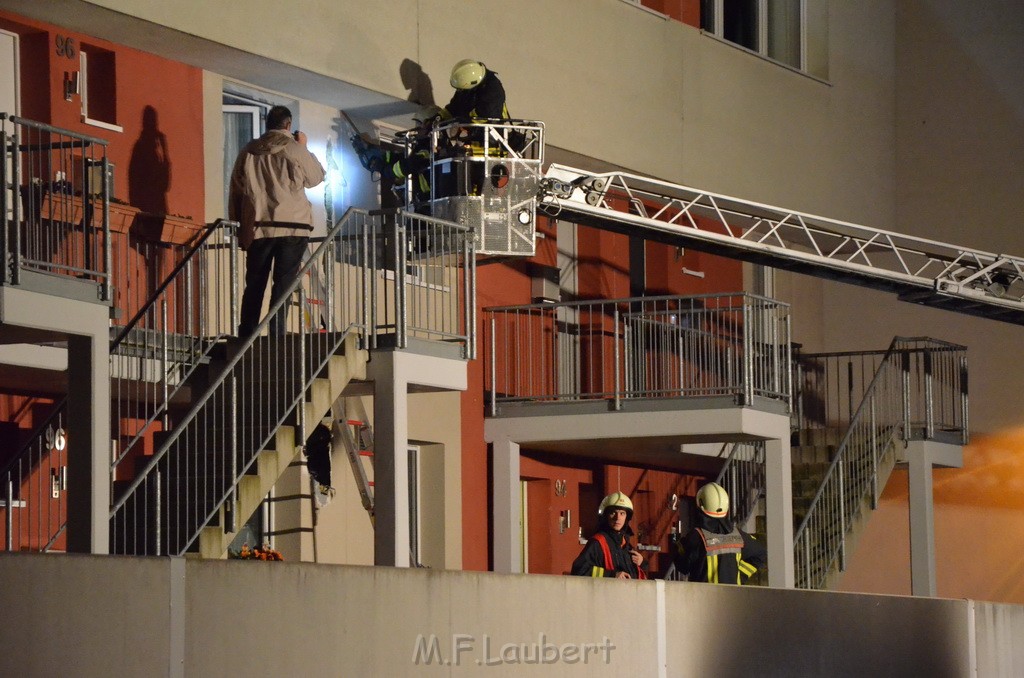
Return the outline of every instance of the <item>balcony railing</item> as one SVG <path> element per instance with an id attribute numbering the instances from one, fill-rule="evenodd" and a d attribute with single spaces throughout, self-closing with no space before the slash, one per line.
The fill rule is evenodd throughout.
<path id="1" fill-rule="evenodd" d="M 667 296 L 489 308 L 485 311 L 489 350 L 487 376 L 492 416 L 503 403 L 611 400 L 618 409 L 624 399 L 732 396 L 738 404 L 751 404 L 756 396 L 790 403 L 789 308 L 782 302 L 747 294 L 720 294 L 684 297 Z"/>
<path id="2" fill-rule="evenodd" d="M 3 160 L 0 164 L 0 213 L 4 222 L 0 234 L 0 251 L 3 255 L 0 283 L 20 286 L 35 275 L 58 276 L 98 286 L 94 299 L 103 302 L 110 301 L 111 280 L 110 201 L 106 141 L 0 112 L 0 146 L 3 150 Z"/>

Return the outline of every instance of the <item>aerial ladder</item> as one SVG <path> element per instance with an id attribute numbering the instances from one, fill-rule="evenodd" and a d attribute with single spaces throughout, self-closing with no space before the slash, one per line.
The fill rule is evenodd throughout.
<path id="1" fill-rule="evenodd" d="M 474 228 L 478 254 L 528 256 L 535 252 L 535 220 L 538 213 L 576 223 L 769 266 L 894 293 L 903 301 L 1024 325 L 1024 258 L 979 250 L 855 224 L 698 189 L 628 172 L 593 172 L 553 163 L 544 169 L 544 124 L 518 120 L 474 122 L 454 120 L 397 134 L 395 140 L 409 156 L 425 158 L 422 171 L 429 183 L 428 195 L 414 189 L 415 176 L 406 177 L 405 207 Z"/>

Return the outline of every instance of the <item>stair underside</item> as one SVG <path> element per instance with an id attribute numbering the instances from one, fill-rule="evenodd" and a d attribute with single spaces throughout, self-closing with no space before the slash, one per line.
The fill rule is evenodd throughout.
<path id="1" fill-rule="evenodd" d="M 287 424 L 278 428 L 267 447 L 260 452 L 254 465 L 239 483 L 235 511 L 235 527 L 239 529 L 256 510 L 287 468 L 298 456 L 302 444 L 296 426 Z M 357 348 L 358 339 L 354 334 L 345 338 L 344 353 L 330 358 L 324 378 L 317 379 L 310 391 L 312 398 L 303 404 L 303 416 L 306 422 L 318 422 L 351 381 L 365 381 L 368 352 Z M 198 555 L 205 558 L 224 558 L 238 531 L 225 531 L 224 510 L 222 506 L 212 523 L 201 531 L 198 541 Z"/>

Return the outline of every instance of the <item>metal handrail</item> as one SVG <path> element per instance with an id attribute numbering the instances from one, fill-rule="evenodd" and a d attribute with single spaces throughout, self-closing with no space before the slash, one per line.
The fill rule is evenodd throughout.
<path id="1" fill-rule="evenodd" d="M 745 525 L 750 519 L 760 500 L 765 494 L 765 471 L 764 466 L 766 449 L 764 440 L 745 443 L 727 443 L 731 448 L 724 464 L 714 481 L 725 488 L 730 499 L 729 506 L 729 518 L 736 525 Z"/>
<path id="2" fill-rule="evenodd" d="M 259 452 L 300 401 L 309 385 L 305 376 L 318 374 L 330 356 L 339 348 L 352 326 L 346 329 L 339 338 L 334 334 L 333 345 L 322 363 L 301 378 L 299 391 L 277 403 L 279 409 L 272 416 L 277 420 L 267 429 L 265 437 L 251 441 L 242 459 L 238 459 L 237 421 L 239 416 L 236 389 L 236 368 L 251 352 L 258 339 L 269 327 L 277 314 L 289 304 L 292 294 L 299 290 L 314 264 L 329 250 L 332 239 L 359 213 L 364 217 L 366 213 L 350 210 L 336 222 L 324 241 L 320 242 L 282 296 L 270 306 L 266 315 L 252 334 L 239 340 L 235 354 L 192 405 L 148 462 L 115 500 L 110 511 L 115 537 L 121 541 L 112 545 L 115 552 L 144 553 L 155 547 L 157 555 L 167 552 L 179 555 L 188 549 L 202 528 L 230 498 L 239 479 L 255 461 Z M 215 406 L 227 405 L 229 416 L 219 421 L 229 427 L 227 453 L 231 457 L 220 471 L 227 476 L 227 488 L 222 491 L 212 488 L 209 505 L 196 509 L 203 515 L 196 515 L 186 528 L 186 535 L 176 534 L 173 541 L 170 533 L 170 516 L 160 517 L 160 487 L 171 485 L 171 478 L 160 478 L 159 467 L 174 452 L 182 448 L 178 441 L 184 437 L 184 445 L 193 433 L 189 428 L 211 404 Z M 127 504 L 137 494 L 144 494 L 142 501 L 149 502 L 149 493 L 142 486 L 156 482 L 156 543 L 152 545 L 148 533 L 140 546 L 134 534 L 129 545 L 128 528 L 140 529 L 131 521 L 139 519 L 137 515 L 128 515 Z M 147 506 L 141 509 L 148 523 Z M 168 523 L 168 532 L 162 531 L 164 521 Z M 305 370 L 305 360 L 301 359 L 300 369 Z M 294 359 L 294 351 L 288 355 Z"/>
<path id="3" fill-rule="evenodd" d="M 730 396 L 747 405 L 755 396 L 790 402 L 789 316 L 787 304 L 759 296 L 741 293 L 686 296 L 664 296 L 493 307 L 485 309 L 490 337 L 487 375 L 492 417 L 499 403 L 559 401 L 566 402 L 601 399 L 612 400 L 618 409 L 626 398 Z"/>
<path id="4" fill-rule="evenodd" d="M 119 330 L 110 345 L 110 360 L 112 367 L 119 356 L 118 350 L 126 339 L 153 310 L 169 289 L 197 257 L 199 252 L 205 248 L 212 235 L 220 229 L 227 230 L 233 259 L 234 232 L 238 223 L 223 219 L 219 219 L 207 226 L 202 235 L 196 239 L 181 260 L 123 328 Z M 5 477 L 18 467 L 30 466 L 35 467 L 30 458 L 37 447 L 41 450 L 48 432 L 62 430 L 61 421 L 66 417 L 67 395 L 54 404 L 54 408 L 34 430 L 21 450 L 12 457 L 0 470 L 0 477 Z M 128 454 L 135 443 L 143 437 L 141 430 L 131 442 L 120 451 L 111 465 L 111 472 L 115 472 L 118 465 Z M 62 517 L 42 550 L 48 550 L 64 530 L 66 523 Z M 149 417 L 144 427 L 163 416 L 169 401 L 165 398 Z M 186 365 L 176 362 L 169 365 L 163 373 L 184 368 L 194 369 L 194 365 Z M 192 358 L 198 358 L 217 342 L 218 337 L 211 337 L 207 342 L 206 348 L 199 354 L 193 354 Z M 115 408 L 112 418 L 115 422 L 120 418 Z M 233 309 L 231 322 L 237 324 L 236 313 Z M 9 531 L 7 549 L 11 548 L 11 536 Z M 58 515 L 62 514 L 58 507 Z"/>
<path id="5" fill-rule="evenodd" d="M 891 343 L 852 415 L 838 448 L 808 509 L 794 535 L 797 566 L 797 586 L 820 587 L 839 558 L 841 570 L 844 565 L 846 535 L 864 500 L 870 496 L 876 503 L 880 490 L 878 483 L 879 466 L 895 440 L 910 440 L 915 425 L 923 425 L 924 436 L 931 438 L 940 427 L 957 433 L 962 444 L 967 443 L 966 361 L 965 348 L 951 343 L 921 337 L 909 338 L 895 337 Z M 937 422 L 934 399 L 951 395 L 960 402 L 948 412 L 953 420 Z M 918 356 L 922 357 L 923 369 L 917 390 L 911 388 L 911 361 Z M 934 353 L 950 354 L 949 366 L 935 370 Z M 817 530 L 819 557 L 811 558 L 811 525 Z M 919 423 L 910 412 L 922 410 L 925 420 Z M 923 390 L 924 402 L 919 404 L 912 396 Z M 936 394 L 935 381 L 947 394 Z M 812 581 L 812 568 L 818 572 L 818 578 Z"/>
<path id="6" fill-rule="evenodd" d="M 472 231 L 453 224 L 403 212 L 369 212 L 353 209 L 346 213 L 317 244 L 287 293 L 273 304 L 253 335 L 232 343 L 233 352 L 182 418 L 173 426 L 148 463 L 117 497 L 111 511 L 116 553 L 182 553 L 191 547 L 203 526 L 222 510 L 232 509 L 239 481 L 289 417 L 298 417 L 297 444 L 304 440 L 303 396 L 351 332 L 360 331 L 366 348 L 377 347 L 384 334 L 394 334 L 394 346 L 406 346 L 410 337 L 459 342 L 470 352 L 474 341 L 466 297 L 460 298 L 453 268 L 461 261 L 471 277 L 473 269 Z M 258 338 L 277 314 L 285 312 L 293 294 L 300 294 L 299 309 L 307 309 L 303 299 L 307 277 L 312 281 L 314 272 L 330 281 L 316 306 L 321 315 L 299 323 L 298 331 L 276 341 L 274 355 L 263 355 Z M 384 293 L 383 307 L 378 301 L 378 293 Z"/>
<path id="7" fill-rule="evenodd" d="M 94 280 L 99 286 L 99 301 L 110 301 L 112 268 L 109 208 L 108 163 L 105 140 L 6 113 L 0 111 L 0 148 L 5 158 L 11 154 L 10 165 L 5 161 L 0 164 L 0 214 L 5 226 L 0 231 L 0 250 L 4 258 L 0 275 L 12 284 L 22 284 L 22 269 Z M 76 238 L 75 228 L 65 220 L 63 227 L 40 228 L 23 233 L 20 228 L 7 229 L 10 223 L 20 225 L 23 218 L 35 224 L 42 220 L 36 198 L 41 202 L 46 195 L 64 196 L 74 188 L 83 193 L 82 238 L 69 248 L 62 260 L 55 257 L 56 245 Z M 99 225 L 94 230 L 90 223 L 93 213 L 92 196 L 99 200 Z M 90 184 L 92 170 L 100 169 L 100 185 L 95 192 Z M 70 151 L 77 147 L 81 152 L 77 158 Z M 13 125 L 13 133 L 8 132 L 7 121 Z"/>

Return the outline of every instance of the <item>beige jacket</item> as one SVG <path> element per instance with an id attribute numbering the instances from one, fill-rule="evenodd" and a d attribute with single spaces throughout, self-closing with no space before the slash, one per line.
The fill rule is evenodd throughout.
<path id="1" fill-rule="evenodd" d="M 307 235 L 312 231 L 312 207 L 305 195 L 305 189 L 315 187 L 325 179 L 325 170 L 316 157 L 284 130 L 271 130 L 245 146 L 238 156 L 231 175 L 228 210 L 229 218 L 240 223 L 239 244 L 246 250 L 255 238 Z"/>

